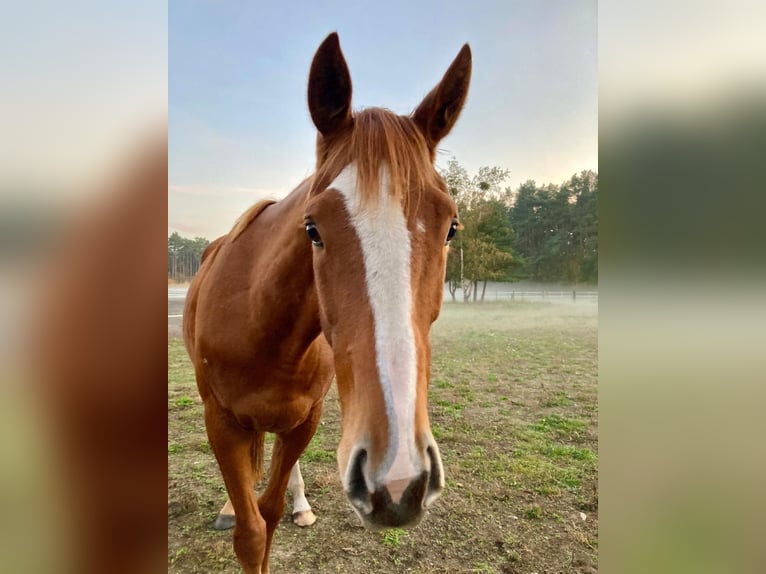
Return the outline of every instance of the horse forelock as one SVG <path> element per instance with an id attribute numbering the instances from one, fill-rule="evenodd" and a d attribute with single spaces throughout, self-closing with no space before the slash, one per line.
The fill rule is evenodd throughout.
<path id="1" fill-rule="evenodd" d="M 320 136 L 317 147 L 317 168 L 309 196 L 323 192 L 351 162 L 356 165 L 357 182 L 355 188 L 364 206 L 373 206 L 377 204 L 378 195 L 384 187 L 381 181 L 381 168 L 385 166 L 387 179 L 386 192 L 401 202 L 407 214 L 413 193 L 417 203 L 420 194 L 427 186 L 442 187 L 432 164 L 426 140 L 411 118 L 398 115 L 384 108 L 369 108 L 357 112 L 353 117 L 351 127 L 326 142 Z"/>

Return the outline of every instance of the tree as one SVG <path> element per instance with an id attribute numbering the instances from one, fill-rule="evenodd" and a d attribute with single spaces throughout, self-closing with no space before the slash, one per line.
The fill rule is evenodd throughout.
<path id="1" fill-rule="evenodd" d="M 579 260 L 579 280 L 589 283 L 598 283 L 598 174 L 591 171 L 584 171 L 578 175 L 573 176 L 570 182 L 575 200 L 573 209 L 574 213 L 575 226 L 573 236 L 573 241 L 576 247 Z"/>
<path id="2" fill-rule="evenodd" d="M 193 239 L 188 239 L 181 237 L 176 231 L 168 237 L 168 276 L 170 280 L 181 282 L 189 281 L 197 272 L 201 263 L 201 258 L 202 254 L 209 243 L 207 239 L 201 237 L 197 237 Z"/>
<path id="3" fill-rule="evenodd" d="M 584 171 L 559 186 L 551 185 L 539 186 L 533 181 L 524 182 L 516 192 L 510 212 L 510 223 L 515 232 L 513 247 L 524 263 L 523 270 L 526 276 L 542 281 L 597 282 L 598 240 L 597 194 L 598 175 L 591 171 Z"/>
<path id="4" fill-rule="evenodd" d="M 450 294 L 454 302 L 458 286 L 462 287 L 464 301 L 477 299 L 479 282 L 483 283 L 481 299 L 483 300 L 487 281 L 502 279 L 506 277 L 514 261 L 512 253 L 512 233 L 508 225 L 507 198 L 510 192 L 501 188 L 501 184 L 508 178 L 509 171 L 496 167 L 482 167 L 474 177 L 470 177 L 464 168 L 453 158 L 442 174 L 449 191 L 456 203 L 463 228 L 452 241 L 447 264 L 447 283 Z"/>

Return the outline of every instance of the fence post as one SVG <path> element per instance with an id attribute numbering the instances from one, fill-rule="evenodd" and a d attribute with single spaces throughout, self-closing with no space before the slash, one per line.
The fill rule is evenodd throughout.
<path id="1" fill-rule="evenodd" d="M 572 292 L 572 297 L 573 301 L 576 301 L 576 292 L 574 289 Z"/>

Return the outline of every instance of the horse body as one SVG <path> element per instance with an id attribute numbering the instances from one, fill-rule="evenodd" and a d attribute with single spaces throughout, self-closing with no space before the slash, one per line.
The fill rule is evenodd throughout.
<path id="1" fill-rule="evenodd" d="M 216 524 L 218 528 L 226 528 L 242 517 L 249 521 L 242 536 L 235 527 L 235 549 L 246 572 L 263 572 L 273 532 L 282 515 L 286 488 L 293 485 L 299 524 L 307 514 L 313 517 L 303 495 L 303 481 L 296 461 L 314 434 L 321 414 L 322 402 L 334 375 L 332 351 L 321 333 L 312 275 L 310 246 L 283 221 L 300 221 L 302 205 L 308 189 L 304 183 L 283 201 L 263 207 L 244 228 L 218 240 L 189 289 L 185 311 L 184 336 L 195 370 L 199 391 L 205 405 L 205 420 L 211 446 L 219 462 L 229 496 Z M 264 432 L 277 433 L 269 484 L 254 506 L 251 491 L 261 474 Z"/>
<path id="2" fill-rule="evenodd" d="M 310 513 L 297 461 L 319 424 L 323 400 L 335 373 L 342 416 L 337 460 L 343 488 L 365 527 L 375 528 L 415 526 L 445 485 L 441 460 L 428 422 L 427 395 L 430 367 L 430 328 L 441 306 L 448 243 L 458 227 L 456 207 L 433 165 L 437 143 L 451 130 L 465 102 L 471 70 L 471 54 L 466 44 L 441 81 L 410 116 L 399 116 L 379 107 L 351 113 L 351 80 L 335 33 L 323 42 L 312 61 L 308 91 L 309 109 L 317 131 L 317 171 L 282 201 L 255 206 L 242 217 L 229 234 L 212 243 L 189 290 L 184 318 L 184 336 L 205 406 L 205 421 L 210 443 L 222 473 L 230 501 L 222 512 L 234 513 L 234 550 L 247 574 L 266 574 L 272 535 L 283 513 L 286 489 L 292 489 L 297 511 Z M 276 433 L 268 484 L 256 501 L 252 488 L 261 471 L 264 432 Z M 296 523 L 313 523 L 311 514 Z"/>

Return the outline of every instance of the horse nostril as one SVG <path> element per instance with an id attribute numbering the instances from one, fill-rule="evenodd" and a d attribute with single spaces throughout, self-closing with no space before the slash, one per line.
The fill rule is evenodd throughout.
<path id="1" fill-rule="evenodd" d="M 372 512 L 371 496 L 368 490 L 364 474 L 364 468 L 367 458 L 367 454 L 366 450 L 360 449 L 349 463 L 347 491 L 348 498 L 358 509 L 366 513 Z"/>
<path id="2" fill-rule="evenodd" d="M 430 469 L 426 494 L 424 501 L 424 507 L 428 507 L 439 497 L 444 486 L 443 472 L 439 453 L 436 445 L 431 445 L 427 448 L 427 452 L 430 462 Z"/>

